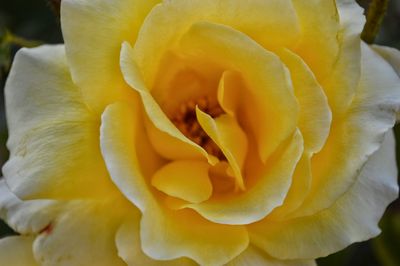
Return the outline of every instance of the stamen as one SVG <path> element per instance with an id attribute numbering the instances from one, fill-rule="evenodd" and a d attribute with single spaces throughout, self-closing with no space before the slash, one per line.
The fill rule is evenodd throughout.
<path id="1" fill-rule="evenodd" d="M 180 131 L 187 137 L 191 140 L 205 149 L 208 153 L 213 155 L 222 160 L 226 160 L 226 159 L 219 147 L 215 143 L 206 133 L 199 124 L 197 120 L 196 113 L 196 105 L 201 110 L 209 115 L 214 118 L 219 116 L 225 113 L 218 103 L 212 101 L 207 97 L 203 97 L 196 100 L 190 100 L 186 102 L 179 106 L 179 107 L 172 117 L 171 120 Z"/>

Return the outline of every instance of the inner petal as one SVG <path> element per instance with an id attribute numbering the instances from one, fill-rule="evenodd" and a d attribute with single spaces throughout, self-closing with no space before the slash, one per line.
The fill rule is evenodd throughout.
<path id="1" fill-rule="evenodd" d="M 212 195 L 212 186 L 208 174 L 209 164 L 201 161 L 175 161 L 166 165 L 156 172 L 152 179 L 152 185 L 161 191 L 171 196 L 176 197 L 194 203 L 198 203 L 206 200 Z"/>
<path id="2" fill-rule="evenodd" d="M 234 118 L 228 115 L 223 115 L 215 119 L 214 119 L 209 115 L 197 108 L 196 112 L 197 114 L 197 118 L 201 126 L 222 151 L 231 167 L 236 181 L 236 189 L 244 190 L 245 188 L 242 171 L 243 164 L 246 157 L 247 149 L 247 137 Z"/>

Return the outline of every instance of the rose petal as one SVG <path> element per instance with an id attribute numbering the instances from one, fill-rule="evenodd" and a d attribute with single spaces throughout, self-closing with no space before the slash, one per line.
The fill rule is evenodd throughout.
<path id="1" fill-rule="evenodd" d="M 263 218 L 275 208 L 283 203 L 292 181 L 292 176 L 297 163 L 300 158 L 303 151 L 303 141 L 300 132 L 296 131 L 288 142 L 278 154 L 274 155 L 274 159 L 270 162 L 270 165 L 263 168 L 258 181 L 253 187 L 249 188 L 244 192 L 227 198 L 215 198 L 199 204 L 188 204 L 184 206 L 193 209 L 212 222 L 236 225 L 253 223 Z"/>
<path id="2" fill-rule="evenodd" d="M 222 115 L 214 119 L 209 115 L 203 112 L 197 107 L 196 112 L 197 118 L 200 125 L 210 138 L 215 142 L 227 159 L 233 171 L 236 181 L 237 188 L 244 190 L 245 186 L 243 180 L 242 171 L 247 152 L 247 137 L 243 131 L 234 119 L 228 115 Z"/>
<path id="3" fill-rule="evenodd" d="M 181 51 L 188 55 L 200 58 L 206 58 L 212 62 L 217 62 L 222 65 L 227 69 L 233 69 L 239 71 L 245 80 L 252 102 L 247 102 L 245 111 L 247 120 L 251 127 L 251 131 L 255 134 L 258 145 L 261 158 L 263 163 L 279 145 L 293 133 L 296 127 L 298 110 L 298 104 L 294 95 L 289 73 L 277 56 L 266 50 L 244 34 L 232 28 L 222 25 L 205 22 L 195 24 L 185 33 L 180 42 Z"/>
<path id="4" fill-rule="evenodd" d="M 116 0 L 112 1 L 86 0 L 63 0 L 61 6 L 61 24 L 67 52 L 67 56 L 72 75 L 74 81 L 82 90 L 83 95 L 89 106 L 98 112 L 102 112 L 106 105 L 117 100 L 128 100 L 131 96 L 132 92 L 125 84 L 121 75 L 119 64 L 119 53 L 121 48 L 121 44 L 125 41 L 134 42 L 144 19 L 152 7 L 160 1 L 158 0 L 148 0 L 144 1 L 136 0 Z"/>
<path id="5" fill-rule="evenodd" d="M 331 0 L 315 0 L 311 1 L 297 0 L 292 0 L 296 12 L 298 17 L 301 31 L 300 39 L 295 48 L 295 53 L 301 56 L 307 63 L 313 71 L 319 81 L 322 80 L 329 75 L 334 64 L 339 50 L 339 43 L 336 38 L 339 31 L 339 17 L 335 1 Z M 281 31 L 285 33 L 281 35 L 286 35 L 286 31 Z M 318 12 L 316 12 L 316 7 L 318 7 Z"/>
<path id="6" fill-rule="evenodd" d="M 248 266 L 257 265 L 280 266 L 316 266 L 315 260 L 281 260 L 275 259 L 271 257 L 263 251 L 252 245 L 250 245 L 245 251 L 225 266 Z"/>
<path id="7" fill-rule="evenodd" d="M 378 222 L 387 206 L 398 196 L 397 171 L 394 149 L 395 145 L 393 133 L 389 131 L 380 149 L 372 155 L 363 168 L 356 183 L 330 207 L 312 215 L 285 221 L 272 222 L 267 219 L 255 224 L 248 226 L 252 242 L 273 256 L 280 259 L 303 259 L 321 257 L 338 251 L 355 242 L 364 241 L 379 234 Z"/>
<path id="8" fill-rule="evenodd" d="M 338 8 L 340 19 L 340 31 L 337 36 L 340 43 L 339 52 L 336 58 L 336 61 L 334 65 L 326 79 L 319 79 L 325 91 L 335 119 L 337 115 L 343 114 L 349 107 L 356 91 L 360 77 L 361 49 L 360 48 L 361 41 L 360 36 L 363 26 L 365 23 L 365 18 L 363 14 L 364 10 L 354 1 L 341 0 L 343 1 L 338 2 Z"/>
<path id="9" fill-rule="evenodd" d="M 194 203 L 199 203 L 208 199 L 212 193 L 212 185 L 208 175 L 209 165 L 208 163 L 200 161 L 194 161 L 184 160 L 182 161 L 174 161 L 159 169 L 152 178 L 152 185 L 156 187 L 159 190 L 171 196 L 175 197 Z"/>
<path id="10" fill-rule="evenodd" d="M 219 23 L 231 26 L 250 36 L 258 42 L 267 47 L 284 46 L 289 46 L 293 44 L 298 36 L 299 28 L 296 15 L 290 0 L 252 0 L 248 1 L 234 0 L 217 1 L 213 0 L 185 0 L 183 1 L 165 1 L 160 5 L 157 6 L 151 11 L 143 24 L 134 48 L 135 57 L 139 67 L 143 72 L 145 82 L 151 89 L 161 60 L 167 50 L 174 47 L 179 39 L 193 23 L 204 21 Z"/>
<path id="11" fill-rule="evenodd" d="M 23 266 L 24 265 L 35 266 L 40 264 L 35 261 L 33 255 L 32 248 L 32 244 L 35 237 L 29 236 L 10 236 L 12 237 L 7 237 L 0 239 L 0 261 L 5 265 Z"/>
<path id="12" fill-rule="evenodd" d="M 372 45 L 371 47 L 385 59 L 393 68 L 399 76 L 400 78 L 400 51 L 394 48 L 376 45 Z"/>
<path id="13" fill-rule="evenodd" d="M 351 106 L 344 116 L 333 121 L 331 133 L 322 151 L 312 158 L 312 168 L 313 180 L 311 190 L 304 203 L 292 217 L 309 215 L 328 207 L 334 203 L 338 197 L 347 191 L 357 178 L 357 174 L 370 155 L 378 149 L 383 139 L 384 133 L 394 126 L 397 111 L 400 106 L 400 79 L 389 64 L 364 43 L 362 49 L 362 60 L 361 79 Z"/>
<path id="14" fill-rule="evenodd" d="M 243 87 L 242 80 L 238 77 L 238 73 L 233 72 L 228 70 L 229 71 L 224 71 L 220 80 L 218 87 L 217 95 L 218 101 L 222 109 L 229 115 L 233 117 L 237 116 L 238 109 L 240 106 L 240 97 L 243 93 L 242 89 Z"/>
<path id="15" fill-rule="evenodd" d="M 280 206 L 274 209 L 272 213 L 268 217 L 272 220 L 280 220 L 285 219 L 286 216 L 296 210 L 302 204 L 309 192 L 311 187 L 312 178 L 311 167 L 310 163 L 311 155 L 305 152 L 297 164 L 293 176 L 291 185 L 283 204 Z"/>
<path id="16" fill-rule="evenodd" d="M 80 90 L 72 83 L 64 53 L 64 46 L 43 46 L 32 49 L 22 49 L 17 53 L 5 88 L 5 92 L 9 137 L 7 145 L 10 151 L 10 158 L 2 169 L 8 184 L 13 192 L 23 199 L 32 198 L 61 198 L 92 197 L 103 197 L 117 192 L 110 181 L 100 153 L 98 141 L 99 135 L 98 131 L 99 121 L 87 108 L 81 97 Z"/>
<path id="17" fill-rule="evenodd" d="M 59 205 L 56 201 L 48 200 L 36 200 L 22 201 L 11 192 L 7 186 L 4 180 L 0 180 L 0 217 L 13 229 L 17 232 L 23 234 L 37 234 L 52 222 L 56 217 Z"/>
<path id="18" fill-rule="evenodd" d="M 183 256 L 191 258 L 201 265 L 224 265 L 243 252 L 248 245 L 248 234 L 246 229 L 242 226 L 232 226 L 213 223 L 198 216 L 197 214 L 190 210 L 170 211 L 166 209 L 161 209 L 153 208 L 150 212 L 144 213 L 141 223 L 141 234 L 142 246 L 145 253 L 156 259 L 162 260 L 179 258 Z"/>
<path id="19" fill-rule="evenodd" d="M 312 71 L 299 56 L 284 48 L 282 51 L 278 53 L 281 59 L 290 70 L 291 77 L 293 84 L 295 94 L 300 106 L 298 126 L 304 138 L 304 145 L 305 151 L 315 153 L 321 150 L 329 134 L 331 121 L 332 117 L 329 105 L 326 97 L 322 88 L 317 81 Z"/>
<path id="20" fill-rule="evenodd" d="M 35 239 L 33 246 L 34 255 L 39 264 L 45 266 L 91 265 L 109 266 L 107 265 L 120 266 L 127 265 L 118 257 L 115 243 L 115 237 L 116 231 L 121 221 L 121 215 L 126 212 L 132 212 L 124 201 L 114 201 L 108 198 L 106 201 L 72 201 L 66 204 L 63 210 L 54 222 Z"/>
<path id="21" fill-rule="evenodd" d="M 184 155 L 188 154 L 192 155 L 188 158 L 206 158 L 211 164 L 215 164 L 218 160 L 214 157 L 207 154 L 205 150 L 182 134 L 168 118 L 145 86 L 141 77 L 141 73 L 137 66 L 133 56 L 133 51 L 128 43 L 124 43 L 121 52 L 121 69 L 127 83 L 140 94 L 144 108 L 150 120 L 157 129 L 161 131 L 160 135 L 166 134 L 175 139 L 175 143 L 179 143 L 178 147 L 183 146 L 177 149 L 186 151 Z M 159 149 L 164 154 L 163 148 L 157 148 L 161 145 L 165 145 L 167 150 L 171 150 L 171 144 L 168 142 L 162 144 L 158 142 L 154 142 L 156 149 Z M 150 140 L 155 141 L 157 138 L 152 137 L 150 133 Z M 167 158 L 174 157 L 172 153 L 171 155 L 166 154 Z"/>
<path id="22" fill-rule="evenodd" d="M 129 216 L 123 223 L 118 230 L 116 237 L 116 243 L 118 251 L 118 255 L 130 266 L 140 265 L 151 266 L 193 266 L 198 265 L 189 259 L 185 258 L 167 261 L 154 260 L 149 257 L 144 253 L 143 253 L 140 241 L 140 224 L 139 226 L 140 219 L 140 215 L 138 212 L 134 212 L 134 214 Z"/>
<path id="23" fill-rule="evenodd" d="M 141 240 L 144 253 L 157 260 L 170 260 L 182 257 L 189 257 L 200 264 L 209 265 L 220 265 L 226 263 L 243 251 L 248 246 L 248 238 L 246 229 L 241 226 L 230 226 L 211 223 L 201 218 L 195 213 L 188 210 L 176 211 L 170 211 L 164 206 L 160 206 L 154 195 L 146 177 L 142 174 L 138 156 L 137 143 L 141 141 L 138 119 L 138 113 L 130 106 L 123 104 L 117 103 L 108 107 L 103 115 L 101 131 L 101 146 L 103 155 L 112 178 L 124 195 L 142 211 L 141 229 Z"/>

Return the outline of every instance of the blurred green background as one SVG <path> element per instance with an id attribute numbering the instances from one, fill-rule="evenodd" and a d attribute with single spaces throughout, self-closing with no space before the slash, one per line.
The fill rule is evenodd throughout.
<path id="1" fill-rule="evenodd" d="M 5 80 L 14 54 L 21 46 L 32 46 L 42 43 L 63 43 L 57 10 L 53 5 L 59 1 L 33 0 L 14 0 L 10 1 L 2 0 L 0 4 L 0 88 L 4 87 Z M 348 266 L 400 266 L 400 201 L 399 199 L 389 206 L 380 224 L 383 232 L 379 237 L 366 242 L 354 244 L 340 252 L 318 260 L 318 265 L 323 266 L 343 265 Z M 390 0 L 388 11 L 377 39 L 376 43 L 394 47 L 400 50 L 400 0 Z M 5 145 L 7 138 L 7 132 L 4 108 L 3 93 L 0 98 L 0 166 L 8 159 L 8 153 Z M 0 221 L 0 237 L 14 233 L 4 223 Z M 395 126 L 397 140 L 400 141 L 400 126 Z M 359 0 L 360 4 L 367 8 L 369 0 Z M 398 163 L 400 156 L 400 151 L 397 147 Z"/>

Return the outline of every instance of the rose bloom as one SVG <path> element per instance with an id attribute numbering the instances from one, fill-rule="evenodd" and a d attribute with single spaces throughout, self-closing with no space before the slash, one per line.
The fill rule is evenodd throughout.
<path id="1" fill-rule="evenodd" d="M 303 0 L 176 0 L 162 1 L 136 0 L 62 0 L 61 23 L 65 44 L 20 50 L 16 56 L 5 88 L 10 158 L 3 167 L 4 179 L 0 183 L 0 215 L 19 235 L 0 239 L 0 260 L 2 265 L 227 265 L 315 265 L 314 259 L 339 251 L 354 242 L 366 240 L 379 234 L 378 222 L 388 204 L 397 197 L 398 189 L 392 128 L 400 102 L 400 52 L 390 48 L 367 45 L 359 39 L 365 20 L 362 9 L 353 1 Z"/>

